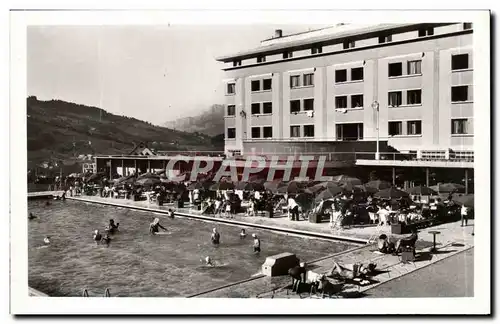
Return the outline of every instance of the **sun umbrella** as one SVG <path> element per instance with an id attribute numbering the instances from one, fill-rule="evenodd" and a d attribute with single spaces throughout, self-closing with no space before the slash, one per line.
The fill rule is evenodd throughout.
<path id="1" fill-rule="evenodd" d="M 407 189 L 407 192 L 412 195 L 433 195 L 437 194 L 437 192 L 430 188 L 425 186 L 418 186 Z"/>
<path id="2" fill-rule="evenodd" d="M 259 183 L 247 182 L 239 182 L 235 185 L 235 189 L 239 190 L 248 191 L 260 191 L 264 190 L 264 188 L 263 184 Z"/>
<path id="3" fill-rule="evenodd" d="M 292 181 L 287 184 L 283 186 L 278 187 L 277 190 L 278 193 L 291 193 L 295 194 L 303 192 L 304 190 L 303 186 L 298 182 L 294 181 Z"/>
<path id="4" fill-rule="evenodd" d="M 382 199 L 397 199 L 405 197 L 407 197 L 410 195 L 406 192 L 393 187 L 390 188 L 381 190 L 374 195 L 374 197 Z"/>
<path id="5" fill-rule="evenodd" d="M 343 191 L 344 190 L 340 187 L 335 187 L 331 186 L 319 193 L 315 200 L 317 202 L 328 199 L 336 197 L 342 193 Z"/>
<path id="6" fill-rule="evenodd" d="M 345 175 L 341 175 L 333 177 L 332 181 L 339 184 L 344 184 L 361 185 L 362 183 L 362 181 L 360 179 L 353 177 Z"/>
<path id="7" fill-rule="evenodd" d="M 105 177 L 105 173 L 101 172 L 97 172 L 99 173 L 92 174 L 87 180 L 87 182 L 97 181 L 100 180 Z"/>
<path id="8" fill-rule="evenodd" d="M 264 188 L 273 192 L 277 192 L 277 190 L 278 188 L 286 185 L 286 183 L 280 180 L 276 180 L 276 181 L 265 182 L 264 184 Z"/>
<path id="9" fill-rule="evenodd" d="M 393 185 L 390 183 L 386 181 L 380 180 L 373 180 L 375 181 L 371 181 L 365 184 L 365 188 L 368 187 L 373 188 L 379 190 L 391 188 Z"/>
<path id="10" fill-rule="evenodd" d="M 198 189 L 198 190 L 202 189 L 206 189 L 210 187 L 213 183 L 208 181 L 204 182 L 194 182 L 190 184 L 187 188 L 189 190 L 193 190 Z"/>
<path id="11" fill-rule="evenodd" d="M 344 190 L 342 191 L 354 193 L 355 192 L 362 192 L 365 190 L 363 186 L 364 185 L 356 185 L 352 183 L 342 183 L 340 187 Z"/>
<path id="12" fill-rule="evenodd" d="M 429 187 L 439 193 L 459 192 L 464 192 L 465 190 L 465 186 L 460 184 L 452 183 L 440 183 L 437 185 Z"/>
<path id="13" fill-rule="evenodd" d="M 136 181 L 136 184 L 143 186 L 152 186 L 159 185 L 161 182 L 162 181 L 158 178 L 143 178 Z"/>
<path id="14" fill-rule="evenodd" d="M 216 182 L 216 183 L 210 186 L 210 190 L 214 191 L 221 190 L 230 190 L 234 189 L 234 184 L 230 182 L 222 181 L 218 182 Z"/>
<path id="15" fill-rule="evenodd" d="M 474 194 L 469 194 L 465 195 L 454 195 L 452 199 L 452 200 L 461 205 L 466 205 L 464 206 L 474 208 Z"/>
<path id="16" fill-rule="evenodd" d="M 148 173 L 143 174 L 138 177 L 138 179 L 150 178 L 154 178 L 158 179 L 161 177 L 157 174 L 156 174 L 148 172 Z"/>
<path id="17" fill-rule="evenodd" d="M 114 184 L 117 185 L 127 183 L 133 183 L 135 179 L 135 175 L 128 175 L 130 176 L 125 176 L 114 180 Z"/>

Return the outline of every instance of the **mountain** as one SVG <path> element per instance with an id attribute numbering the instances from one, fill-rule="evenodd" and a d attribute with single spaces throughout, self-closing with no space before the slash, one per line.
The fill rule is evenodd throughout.
<path id="1" fill-rule="evenodd" d="M 218 104 L 214 104 L 208 109 L 200 114 L 196 116 L 182 118 L 172 121 L 165 122 L 163 125 L 169 128 L 187 132 L 196 132 L 208 135 L 213 136 L 219 135 L 224 133 L 224 105 Z"/>
<path id="2" fill-rule="evenodd" d="M 159 126 L 130 117 L 111 114 L 100 108 L 87 106 L 59 100 L 41 101 L 34 97 L 28 97 L 27 102 L 27 144 L 29 167 L 42 162 L 56 159 L 69 160 L 76 156 L 83 154 L 128 154 L 135 147 L 135 143 L 146 142 L 151 149 L 166 151 L 179 151 L 224 150 L 219 141 L 215 141 L 208 135 L 197 133 L 190 133 Z"/>

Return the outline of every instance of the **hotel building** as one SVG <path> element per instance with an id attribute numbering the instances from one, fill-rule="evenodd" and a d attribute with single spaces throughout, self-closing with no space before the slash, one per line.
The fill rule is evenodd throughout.
<path id="1" fill-rule="evenodd" d="M 449 162 L 473 162 L 473 31 L 471 23 L 421 23 L 417 24 L 340 25 L 293 35 L 283 35 L 281 30 L 276 30 L 275 37 L 262 41 L 259 47 L 217 58 L 224 63 L 226 100 L 225 129 L 225 150 L 227 154 L 260 154 L 309 152 L 316 153 L 340 152 L 348 148 L 371 153 L 367 160 L 376 160 L 374 142 L 380 142 L 380 152 L 388 151 L 408 154 L 418 160 L 441 160 Z M 457 167 L 467 167 L 462 163 Z"/>

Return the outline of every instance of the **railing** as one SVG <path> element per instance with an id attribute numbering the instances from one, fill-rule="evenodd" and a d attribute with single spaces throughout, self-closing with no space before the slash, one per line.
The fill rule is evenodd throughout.
<path id="1" fill-rule="evenodd" d="M 376 160 L 376 152 L 325 152 L 291 151 L 287 152 L 249 152 L 242 155 L 234 155 L 233 158 L 244 158 L 252 156 L 258 156 L 263 157 L 267 160 L 271 160 L 271 158 L 277 156 L 279 160 L 285 160 L 292 156 L 296 157 L 297 161 L 301 156 L 312 156 L 316 159 L 325 156 L 327 161 L 345 161 L 368 160 Z M 445 153 L 445 151 L 437 151 L 421 152 L 420 155 L 415 151 L 409 153 L 393 152 L 379 152 L 379 160 L 406 161 L 440 161 L 463 162 L 474 162 L 474 151 L 453 152 Z M 218 157 L 227 158 L 223 151 L 163 151 L 158 153 L 163 155 L 148 156 L 136 155 L 104 155 L 96 157 L 101 159 L 110 158 L 119 158 L 124 157 L 138 159 L 147 159 L 153 157 L 183 156 L 204 157 Z"/>

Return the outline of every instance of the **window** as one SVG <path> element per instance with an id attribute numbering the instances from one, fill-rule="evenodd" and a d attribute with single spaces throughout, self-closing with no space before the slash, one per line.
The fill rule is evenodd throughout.
<path id="1" fill-rule="evenodd" d="M 363 67 L 359 67 L 357 68 L 352 68 L 351 71 L 351 81 L 358 81 L 363 80 Z"/>
<path id="2" fill-rule="evenodd" d="M 421 121 L 408 121 L 407 124 L 407 134 L 410 135 L 420 135 L 422 134 L 421 129 Z"/>
<path id="3" fill-rule="evenodd" d="M 290 103 L 290 112 L 293 113 L 300 112 L 300 100 L 291 100 Z"/>
<path id="4" fill-rule="evenodd" d="M 234 128 L 228 128 L 227 131 L 227 138 L 230 139 L 234 139 L 236 134 L 236 129 Z"/>
<path id="5" fill-rule="evenodd" d="M 355 41 L 351 40 L 345 40 L 343 43 L 343 49 L 345 49 L 354 48 L 355 46 Z"/>
<path id="6" fill-rule="evenodd" d="M 468 62 L 469 58 L 468 54 L 461 54 L 457 55 L 453 55 L 452 58 L 451 65 L 451 69 L 454 70 L 468 69 L 470 67 L 469 66 Z"/>
<path id="7" fill-rule="evenodd" d="M 314 125 L 304 125 L 304 137 L 314 137 Z"/>
<path id="8" fill-rule="evenodd" d="M 300 137 L 300 126 L 290 126 L 290 137 Z"/>
<path id="9" fill-rule="evenodd" d="M 402 75 L 402 63 L 400 62 L 398 63 L 390 63 L 388 66 L 389 72 L 389 77 L 400 76 Z"/>
<path id="10" fill-rule="evenodd" d="M 272 102 L 264 102 L 263 105 L 263 113 L 266 114 L 272 114 Z"/>
<path id="11" fill-rule="evenodd" d="M 335 82 L 337 83 L 342 82 L 346 82 L 347 80 L 347 70 L 343 69 L 345 70 L 336 70 L 335 73 Z"/>
<path id="12" fill-rule="evenodd" d="M 362 108 L 363 106 L 363 95 L 352 95 L 351 98 L 351 108 Z"/>
<path id="13" fill-rule="evenodd" d="M 263 82 L 263 90 L 271 90 L 272 88 L 272 79 L 264 79 Z"/>
<path id="14" fill-rule="evenodd" d="M 452 134 L 467 134 L 467 119 L 452 119 L 451 124 L 452 122 Z"/>
<path id="15" fill-rule="evenodd" d="M 252 127 L 251 130 L 251 137 L 254 138 L 260 138 L 261 136 L 261 131 L 260 127 Z"/>
<path id="16" fill-rule="evenodd" d="M 336 97 L 335 98 L 335 108 L 339 109 L 340 108 L 347 108 L 347 96 L 338 96 Z"/>
<path id="17" fill-rule="evenodd" d="M 264 127 L 263 128 L 263 138 L 272 138 L 272 127 L 268 126 Z"/>
<path id="18" fill-rule="evenodd" d="M 314 99 L 310 98 L 312 99 L 304 99 L 303 106 L 303 110 L 305 111 L 309 111 L 314 110 Z"/>
<path id="19" fill-rule="evenodd" d="M 314 85 L 314 74 L 310 73 L 312 74 L 304 74 L 303 77 L 303 85 L 306 86 L 310 86 Z"/>
<path id="20" fill-rule="evenodd" d="M 296 75 L 298 76 L 291 76 L 290 79 L 290 87 L 293 88 L 300 87 L 300 76 Z"/>
<path id="21" fill-rule="evenodd" d="M 252 103 L 251 108 L 251 114 L 253 115 L 260 114 L 260 103 Z"/>
<path id="22" fill-rule="evenodd" d="M 420 29 L 418 32 L 418 36 L 421 37 L 434 35 L 434 28 L 431 27 L 431 28 Z"/>
<path id="23" fill-rule="evenodd" d="M 241 66 L 241 60 L 236 60 L 234 61 L 233 62 L 233 67 Z"/>
<path id="24" fill-rule="evenodd" d="M 407 67 L 408 69 L 408 75 L 412 75 L 421 74 L 421 60 L 417 60 L 413 61 L 408 61 Z"/>
<path id="25" fill-rule="evenodd" d="M 386 35 L 382 36 L 379 36 L 379 44 L 391 42 L 392 40 L 392 35 Z"/>
<path id="26" fill-rule="evenodd" d="M 227 94 L 235 94 L 235 83 L 228 83 L 227 86 Z"/>
<path id="27" fill-rule="evenodd" d="M 227 116 L 235 116 L 235 105 L 228 105 L 227 108 Z"/>
<path id="28" fill-rule="evenodd" d="M 336 127 L 336 134 L 337 140 L 345 141 L 352 140 L 359 140 L 363 139 L 363 123 L 350 123 L 346 124 L 337 124 Z"/>
<path id="29" fill-rule="evenodd" d="M 408 90 L 407 93 L 407 104 L 410 105 L 421 104 L 421 91 L 420 89 L 418 90 Z"/>
<path id="30" fill-rule="evenodd" d="M 320 46 L 316 46 L 311 49 L 311 54 L 318 54 L 322 53 L 322 47 Z"/>
<path id="31" fill-rule="evenodd" d="M 260 91 L 260 80 L 254 80 L 252 81 L 251 82 L 251 91 Z"/>
<path id="32" fill-rule="evenodd" d="M 401 105 L 402 103 L 402 93 L 401 91 L 398 91 L 394 92 L 389 92 L 388 97 L 389 106 L 392 107 L 397 107 Z"/>
<path id="33" fill-rule="evenodd" d="M 388 128 L 389 136 L 403 135 L 402 134 L 402 122 L 398 121 L 394 121 L 396 122 L 389 122 L 388 124 Z"/>
<path id="34" fill-rule="evenodd" d="M 463 29 L 465 30 L 472 29 L 472 23 L 463 23 Z"/>
<path id="35" fill-rule="evenodd" d="M 257 63 L 261 63 L 266 62 L 266 57 L 264 56 L 258 56 L 257 59 Z"/>
<path id="36" fill-rule="evenodd" d="M 292 58 L 293 56 L 293 52 L 289 51 L 291 52 L 284 52 L 283 55 L 283 59 Z"/>
<path id="37" fill-rule="evenodd" d="M 455 86 L 451 88 L 451 100 L 452 102 L 456 102 L 467 101 L 468 99 L 468 86 Z"/>

